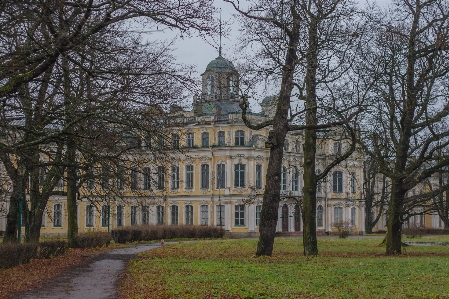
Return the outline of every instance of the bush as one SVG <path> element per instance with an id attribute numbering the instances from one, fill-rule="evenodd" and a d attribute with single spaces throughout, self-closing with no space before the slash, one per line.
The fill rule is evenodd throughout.
<path id="1" fill-rule="evenodd" d="M 338 231 L 339 238 L 346 238 L 349 236 L 350 232 L 350 222 L 346 221 L 338 221 L 334 223 L 334 227 L 336 227 Z"/>
<path id="2" fill-rule="evenodd" d="M 424 235 L 449 235 L 449 229 L 426 228 L 414 226 L 410 226 L 412 227 L 402 229 L 402 234 L 406 236 L 408 238 L 419 238 Z"/>
<path id="3" fill-rule="evenodd" d="M 140 226 L 135 226 L 116 229 L 112 231 L 116 243 L 123 243 L 141 241 L 148 241 L 164 239 L 183 238 L 198 238 L 202 239 L 209 238 L 222 238 L 224 234 L 224 230 L 219 227 L 213 226 L 195 226 L 191 225 L 179 226 L 165 226 L 144 225 Z"/>
<path id="4" fill-rule="evenodd" d="M 37 252 L 38 244 L 26 243 L 24 244 L 4 244 L 0 245 L 0 268 L 4 268 L 2 269 L 13 267 L 22 264 L 28 263 L 36 256 Z"/>
<path id="5" fill-rule="evenodd" d="M 75 237 L 73 241 L 73 247 L 76 248 L 84 248 L 82 249 L 107 246 L 109 245 L 112 238 L 110 234 L 105 232 L 91 232 L 93 233 L 77 234 Z"/>
<path id="6" fill-rule="evenodd" d="M 47 259 L 50 258 L 63 254 L 67 251 L 69 247 L 67 242 L 65 241 L 60 240 L 57 240 L 53 241 L 47 241 L 39 243 L 39 248 L 37 256 L 39 258 Z"/>

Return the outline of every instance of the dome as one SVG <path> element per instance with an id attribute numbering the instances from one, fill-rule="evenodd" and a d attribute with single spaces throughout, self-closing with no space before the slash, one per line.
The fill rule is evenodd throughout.
<path id="1" fill-rule="evenodd" d="M 221 56 L 218 56 L 218 57 L 209 63 L 206 68 L 206 71 L 223 72 L 228 72 L 235 71 L 235 67 L 234 67 L 233 63 L 225 59 Z"/>

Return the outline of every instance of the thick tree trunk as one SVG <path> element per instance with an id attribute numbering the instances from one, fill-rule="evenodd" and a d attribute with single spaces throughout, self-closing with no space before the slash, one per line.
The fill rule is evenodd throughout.
<path id="1" fill-rule="evenodd" d="M 303 178 L 304 182 L 303 195 L 303 221 L 304 225 L 303 236 L 304 255 L 318 255 L 318 248 L 316 236 L 316 175 L 315 171 L 316 143 L 316 130 L 304 130 L 304 173 Z M 306 108 L 308 109 L 306 113 L 306 125 L 313 126 L 317 124 L 316 81 L 316 75 L 318 64 L 317 58 L 318 44 L 318 27 L 316 18 L 312 17 L 309 27 L 309 44 L 306 57 L 307 63 L 307 70 L 305 79 L 306 87 Z"/>
<path id="2" fill-rule="evenodd" d="M 75 236 L 78 232 L 77 213 L 76 197 L 77 189 L 77 175 L 75 166 L 69 166 L 67 169 L 67 199 L 68 227 L 67 234 L 69 246 L 73 247 L 73 241 Z M 67 153 L 68 163 L 71 164 L 75 163 L 76 155 L 76 150 L 75 145 L 71 136 L 70 135 L 67 144 Z"/>
<path id="3" fill-rule="evenodd" d="M 280 184 L 284 143 L 289 127 L 288 121 L 290 105 L 290 99 L 293 87 L 293 79 L 297 58 L 296 51 L 299 39 L 299 30 L 300 18 L 296 15 L 293 21 L 292 35 L 290 39 L 283 70 L 281 88 L 276 108 L 276 112 L 273 121 L 273 130 L 270 134 L 268 143 L 270 147 L 270 159 L 268 164 L 265 189 L 261 214 L 261 220 L 259 229 L 260 235 L 255 256 L 260 256 L 264 255 L 271 256 L 272 254 L 276 229 L 278 218 L 278 210 L 280 198 Z"/>
<path id="4" fill-rule="evenodd" d="M 14 185 L 13 189 L 13 193 L 10 198 L 10 204 L 7 216 L 7 220 L 4 238 L 3 239 L 3 243 L 13 243 L 17 242 L 18 217 L 18 196 L 19 192 L 18 190 Z"/>
<path id="5" fill-rule="evenodd" d="M 405 193 L 401 187 L 403 183 L 402 180 L 397 180 L 393 182 L 391 195 L 388 213 L 388 218 L 386 240 L 386 254 L 392 255 L 396 255 L 401 254 L 401 247 L 402 243 L 401 241 L 402 227 L 403 201 Z"/>

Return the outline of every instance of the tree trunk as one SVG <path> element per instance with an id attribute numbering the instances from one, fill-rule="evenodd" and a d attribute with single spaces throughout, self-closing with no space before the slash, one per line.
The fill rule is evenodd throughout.
<path id="1" fill-rule="evenodd" d="M 13 192 L 10 198 L 10 204 L 7 216 L 7 220 L 5 234 L 3 239 L 3 243 L 13 243 L 17 242 L 18 217 L 18 196 L 19 192 L 17 187 L 13 185 Z"/>
<path id="2" fill-rule="evenodd" d="M 298 15 L 293 21 L 292 35 L 289 41 L 289 45 L 282 74 L 281 88 L 276 108 L 276 112 L 273 121 L 273 130 L 269 135 L 269 139 L 267 143 L 270 147 L 270 157 L 267 170 L 266 183 L 261 214 L 261 220 L 259 228 L 260 235 L 255 256 L 263 256 L 261 255 L 271 256 L 272 254 L 277 223 L 278 219 L 278 210 L 280 198 L 280 186 L 283 152 L 285 138 L 289 129 L 288 119 L 290 106 L 290 99 L 293 87 L 293 79 L 297 58 L 296 51 L 299 39 L 299 26 L 300 20 Z"/>
<path id="3" fill-rule="evenodd" d="M 67 167 L 67 201 L 68 227 L 67 234 L 69 246 L 73 247 L 74 236 L 78 233 L 77 212 L 76 198 L 77 190 L 77 178 L 76 167 L 72 165 L 72 166 Z M 75 163 L 76 159 L 76 150 L 74 142 L 72 136 L 68 136 L 67 147 L 67 153 L 68 163 L 71 164 Z"/>
<path id="4" fill-rule="evenodd" d="M 386 254 L 391 255 L 396 255 L 401 254 L 401 249 L 402 241 L 401 243 L 402 225 L 402 216 L 403 200 L 405 193 L 401 187 L 403 183 L 402 180 L 396 180 L 392 182 L 392 189 L 389 207 L 388 214 L 388 218 L 386 240 Z"/>
<path id="5" fill-rule="evenodd" d="M 318 249 L 316 235 L 316 175 L 315 171 L 316 143 L 316 130 L 304 130 L 304 173 L 303 178 L 304 182 L 303 195 L 303 224 L 304 222 L 303 237 L 304 255 L 318 255 Z M 312 17 L 309 29 L 309 44 L 306 57 L 307 63 L 307 71 L 305 79 L 306 87 L 306 125 L 312 126 L 317 124 L 316 82 L 316 73 L 318 65 L 317 57 L 318 37 L 318 27 L 316 18 Z"/>

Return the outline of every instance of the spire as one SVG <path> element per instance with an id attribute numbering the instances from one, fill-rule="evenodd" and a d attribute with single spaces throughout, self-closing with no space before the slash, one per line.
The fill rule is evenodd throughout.
<path id="1" fill-rule="evenodd" d="M 222 27 L 221 14 L 221 10 L 220 8 L 220 12 L 219 27 L 219 57 L 221 57 L 222 48 L 221 44 L 223 43 L 221 43 L 222 33 Z"/>

